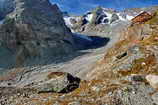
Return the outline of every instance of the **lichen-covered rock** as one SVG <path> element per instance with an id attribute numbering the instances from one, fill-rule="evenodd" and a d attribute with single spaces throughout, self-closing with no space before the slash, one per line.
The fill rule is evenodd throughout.
<path id="1" fill-rule="evenodd" d="M 117 92 L 116 98 L 119 98 L 121 103 L 121 105 L 153 105 L 153 102 L 151 96 L 148 94 L 153 91 L 152 90 L 152 89 L 148 87 L 143 84 L 138 84 L 140 85 L 129 85 L 121 89 L 121 92 L 120 90 L 115 92 Z"/>
<path id="2" fill-rule="evenodd" d="M 70 92 L 75 89 L 79 87 L 80 79 L 71 75 L 72 74 L 61 72 L 53 72 L 48 75 L 48 79 L 42 83 L 39 83 L 37 87 L 38 87 L 37 89 L 39 93 L 55 92 L 58 93 L 65 93 Z"/>

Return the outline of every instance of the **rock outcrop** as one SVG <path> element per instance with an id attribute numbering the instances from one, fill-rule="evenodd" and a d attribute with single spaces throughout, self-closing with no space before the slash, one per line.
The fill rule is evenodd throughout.
<path id="1" fill-rule="evenodd" d="M 65 54 L 67 54 L 73 51 L 74 49 L 73 44 L 74 46 L 74 44 L 71 32 L 66 26 L 62 17 L 62 14 L 57 6 L 58 5 L 54 5 L 50 4 L 48 0 L 15 0 L 15 10 L 6 17 L 3 24 L 1 25 L 0 30 L 0 39 L 1 47 L 5 48 L 12 52 L 15 57 L 15 60 L 13 60 L 16 66 L 28 65 L 29 64 L 35 63 L 35 62 L 39 64 L 40 61 L 45 62 L 56 57 L 57 56 L 61 56 Z M 34 61 L 36 57 L 39 60 Z M 32 60 L 27 60 L 30 59 L 33 58 Z"/>
<path id="2" fill-rule="evenodd" d="M 110 23 L 112 23 L 118 20 L 119 20 L 119 16 L 117 14 L 113 14 L 111 18 Z"/>
<path id="3" fill-rule="evenodd" d="M 58 72 L 53 72 L 49 74 L 47 78 L 48 79 L 43 82 L 44 83 L 39 83 L 38 86 L 34 87 L 37 88 L 38 92 L 41 93 L 55 92 L 56 93 L 67 93 L 73 91 L 73 90 L 78 88 L 79 87 L 80 79 L 76 77 L 75 77 L 68 73 Z"/>
<path id="4" fill-rule="evenodd" d="M 147 12 L 143 12 L 141 13 L 134 18 L 132 20 L 132 24 L 138 24 L 143 23 L 151 19 L 152 17 L 152 15 Z"/>

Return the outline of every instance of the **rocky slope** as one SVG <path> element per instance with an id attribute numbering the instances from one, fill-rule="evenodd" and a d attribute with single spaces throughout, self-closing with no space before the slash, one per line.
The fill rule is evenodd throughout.
<path id="1" fill-rule="evenodd" d="M 127 28 L 125 32 L 123 32 L 120 38 L 122 40 L 115 44 L 114 48 L 109 49 L 108 53 L 105 56 L 103 60 L 99 61 L 92 72 L 87 75 L 87 78 L 92 80 L 95 79 L 99 80 L 103 80 L 103 78 L 107 81 L 113 84 L 121 86 L 121 89 L 116 89 L 114 93 L 116 92 L 116 98 L 117 98 L 121 101 L 121 105 L 150 105 L 154 104 L 157 105 L 158 103 L 157 98 L 158 100 L 157 93 L 158 85 L 156 85 L 158 82 L 156 79 L 158 74 L 157 66 L 158 62 L 157 55 L 157 41 L 158 43 L 157 36 L 157 19 L 158 21 L 157 15 L 157 11 L 155 15 L 151 18 L 146 19 L 146 17 L 142 21 L 143 15 L 139 15 L 137 18 L 141 21 L 139 24 L 137 23 Z M 127 91 L 122 89 L 126 88 L 127 90 Z M 143 97 L 147 97 L 144 100 Z M 148 79 L 150 78 L 155 78 L 153 79 Z M 138 97 L 139 98 L 134 98 L 134 97 Z M 139 96 L 144 96 L 142 97 Z"/>
<path id="2" fill-rule="evenodd" d="M 158 58 L 158 30 L 158 11 L 154 10 L 156 11 L 152 14 L 148 15 L 141 14 L 132 19 L 132 23 L 130 24 L 126 21 L 121 21 L 118 25 L 113 26 L 113 30 L 110 30 L 109 35 L 111 39 L 107 45 L 101 48 L 96 49 L 82 50 L 90 53 L 86 54 L 71 58 L 69 62 L 63 62 L 56 65 L 51 64 L 43 66 L 35 66 L 31 68 L 23 68 L 25 72 L 22 72 L 17 76 L 14 77 L 16 70 L 18 73 L 18 69 L 14 70 L 8 77 L 14 78 L 17 82 L 5 81 L 5 85 L 1 84 L 0 85 L 5 87 L 0 87 L 0 104 L 5 105 L 71 105 L 158 105 L 158 72 L 157 68 L 158 68 L 157 62 Z M 66 56 L 66 60 L 70 56 Z M 25 3 L 30 3 L 29 0 Z M 101 32 L 98 33 L 102 36 Z M 94 62 L 98 59 L 97 63 Z M 64 61 L 65 59 L 59 59 Z M 5 27 L 5 21 L 4 24 Z"/>
<path id="3" fill-rule="evenodd" d="M 128 15 L 134 16 L 134 17 L 141 13 L 141 12 L 145 11 L 151 13 L 149 12 L 154 12 L 157 8 L 158 10 L 158 6 L 151 6 L 151 7 L 137 8 L 132 8 L 124 10 L 123 13 L 124 13 Z"/>
<path id="4" fill-rule="evenodd" d="M 8 15 L 5 19 L 3 23 L 0 27 L 0 49 L 2 50 L 0 53 L 0 57 L 2 58 L 0 61 L 0 68 L 3 69 L 15 67 L 39 64 L 45 64 L 51 62 L 55 57 L 60 56 L 71 53 L 74 49 L 74 42 L 73 40 L 71 31 L 66 26 L 62 17 L 62 14 L 57 6 L 58 5 L 51 5 L 48 0 L 15 0 L 15 7 L 14 11 L 9 14 Z M 6 60 L 6 62 L 3 61 Z"/>

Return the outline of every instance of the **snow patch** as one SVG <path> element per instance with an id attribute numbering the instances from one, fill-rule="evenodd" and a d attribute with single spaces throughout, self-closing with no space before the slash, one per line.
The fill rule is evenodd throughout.
<path id="1" fill-rule="evenodd" d="M 93 18 L 93 14 L 89 14 L 84 18 L 89 22 L 91 22 Z"/>
<path id="2" fill-rule="evenodd" d="M 73 17 L 64 17 L 65 24 L 68 26 L 72 27 L 73 25 L 70 20 L 72 19 L 76 19 Z"/>
<path id="3" fill-rule="evenodd" d="M 126 21 L 126 19 L 122 17 L 120 13 L 117 13 L 118 16 L 120 20 L 125 21 Z"/>
<path id="4" fill-rule="evenodd" d="M 133 16 L 128 15 L 126 16 L 127 20 L 131 20 L 135 17 Z"/>
<path id="5" fill-rule="evenodd" d="M 133 19 L 134 17 L 135 16 L 127 15 L 126 15 L 124 19 L 123 15 L 122 17 L 120 13 L 117 13 L 117 15 L 118 15 L 120 20 L 125 21 L 129 21 Z"/>
<path id="6" fill-rule="evenodd" d="M 107 16 L 110 20 L 112 16 L 112 14 L 111 13 L 105 12 L 104 12 Z"/>
<path id="7" fill-rule="evenodd" d="M 112 14 L 105 11 L 104 10 L 104 14 L 108 17 L 105 17 L 110 20 L 111 20 L 112 16 Z"/>

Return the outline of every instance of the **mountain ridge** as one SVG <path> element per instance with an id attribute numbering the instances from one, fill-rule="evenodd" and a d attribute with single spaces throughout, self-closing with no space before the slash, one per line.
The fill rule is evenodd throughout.
<path id="1" fill-rule="evenodd" d="M 11 61 L 11 57 L 5 58 L 6 54 L 10 54 L 12 50 L 15 54 L 23 56 L 25 57 L 21 59 L 25 61 L 27 66 L 21 66 L 23 62 L 19 62 L 20 67 L 14 68 L 9 68 L 9 72 L 5 75 L 0 77 L 0 104 L 7 105 L 25 105 L 23 104 L 32 105 L 158 105 L 158 70 L 157 72 L 158 65 L 158 10 L 156 9 L 150 13 L 150 11 L 142 12 L 142 8 L 134 15 L 125 14 L 133 17 L 127 21 L 124 17 L 123 21 L 117 12 L 110 10 L 108 14 L 108 9 L 97 8 L 81 16 L 73 16 L 74 20 L 68 21 L 66 19 L 72 17 L 67 16 L 64 23 L 63 15 L 56 5 L 50 5 L 46 0 L 16 0 L 18 5 L 17 10 L 8 15 L 0 27 L 0 38 L 2 43 L 0 49 L 2 54 L 0 58 L 4 60 L 0 64 L 0 65 L 4 63 L 10 66 L 8 62 L 6 63 L 7 59 Z M 71 52 L 72 48 L 80 46 L 81 50 Z M 41 59 L 41 48 L 45 47 L 43 58 L 47 59 Z M 71 29 L 72 33 L 66 25 L 66 22 L 70 22 L 73 26 L 71 27 L 67 24 Z M 37 57 L 37 62 L 43 62 L 39 64 L 34 61 Z M 30 63 L 36 63 L 32 66 L 28 65 Z M 31 4 L 38 1 L 39 1 L 39 4 Z M 59 59 L 53 59 L 59 55 Z M 57 52 L 55 56 L 53 52 Z M 47 9 L 43 7 L 48 6 Z M 105 21 L 106 18 L 109 22 Z M 8 50 L 3 50 L 7 48 Z"/>

